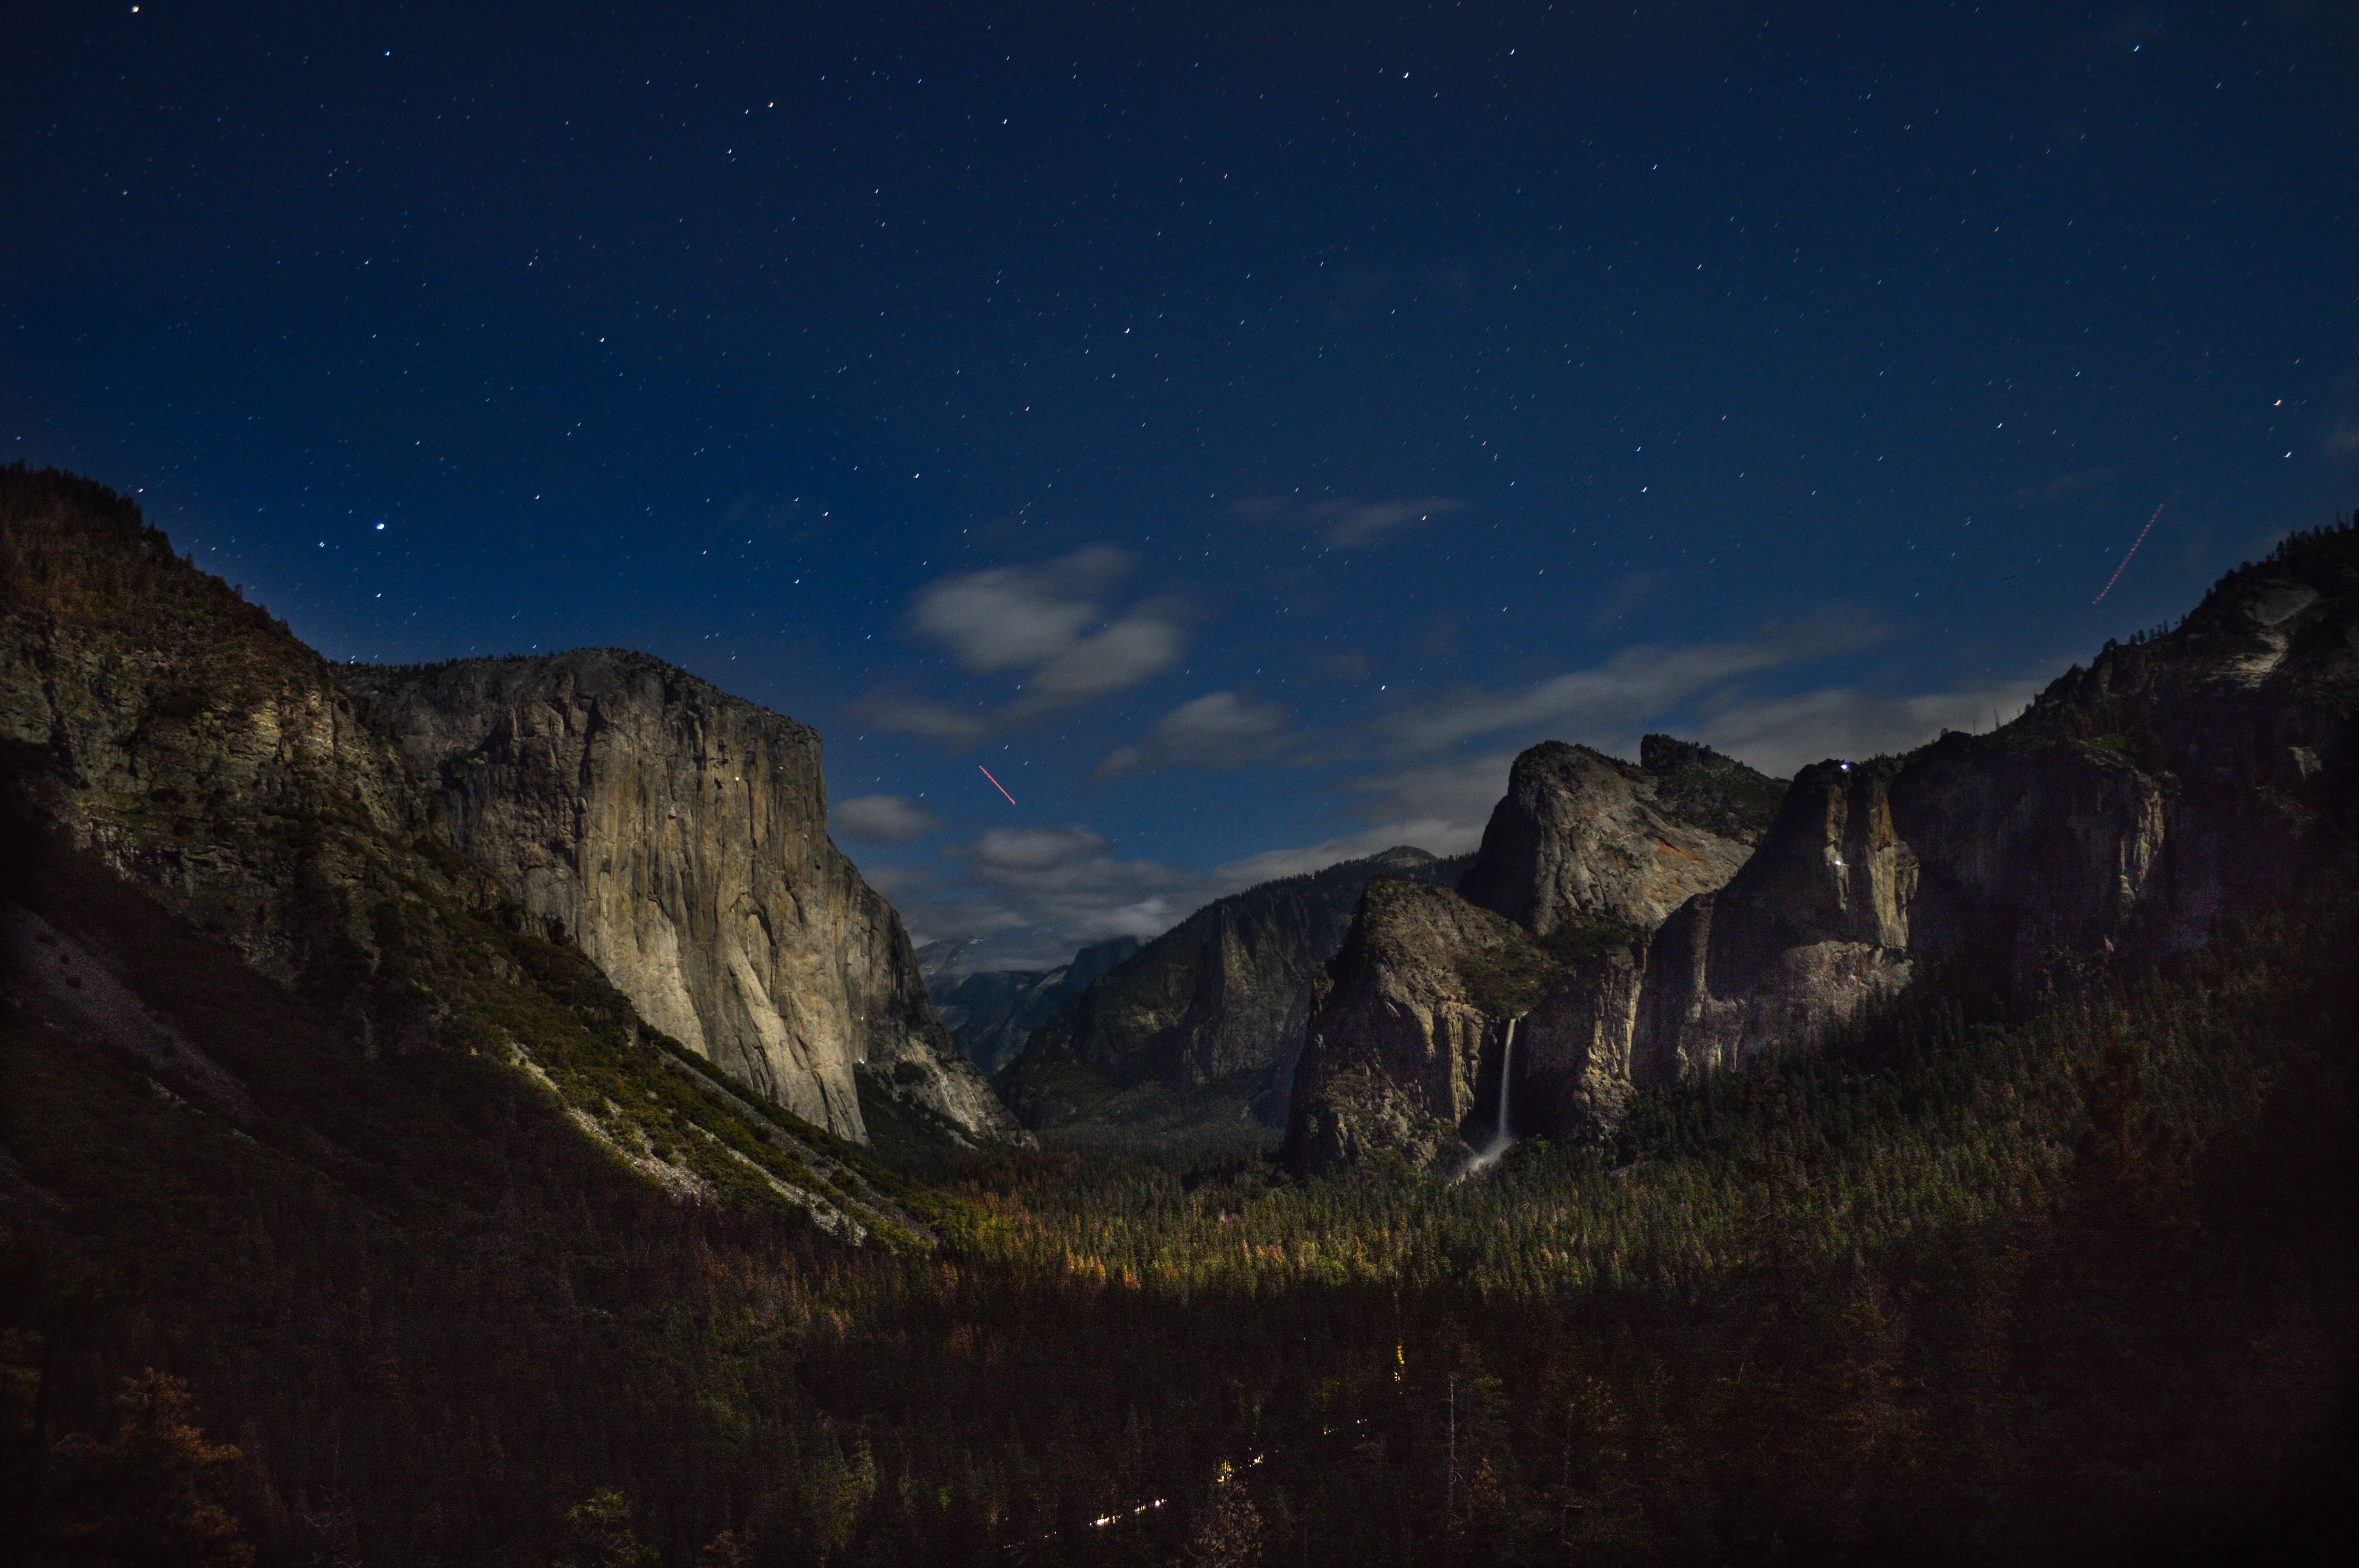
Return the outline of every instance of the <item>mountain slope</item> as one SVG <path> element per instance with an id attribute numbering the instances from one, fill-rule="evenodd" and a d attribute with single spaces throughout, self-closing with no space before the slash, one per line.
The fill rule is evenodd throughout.
<path id="1" fill-rule="evenodd" d="M 1514 851 L 1514 877 L 1479 864 L 1462 884 L 1550 929 L 1538 950 L 1560 968 L 1516 1012 L 1404 1001 L 1371 1012 L 1366 999 L 1436 996 L 1466 935 L 1388 944 L 1398 899 L 1366 903 L 1321 990 L 1335 1011 L 1314 1015 L 1301 1084 L 1349 1086 L 1322 1104 L 1314 1087 L 1298 1092 L 1287 1157 L 1303 1171 L 1386 1145 L 1447 1165 L 1465 1160 L 1467 1139 L 1495 1124 L 1504 1082 L 1516 1131 L 1589 1140 L 1612 1130 L 1637 1089 L 1672 1086 L 1802 1046 L 1916 987 L 2020 1011 L 2045 1005 L 2106 962 L 2149 961 L 2207 943 L 2223 925 L 2346 882 L 2359 861 L 2359 533 L 2350 526 L 2289 538 L 2268 561 L 2231 573 L 2176 631 L 2138 638 L 2060 677 L 2017 720 L 1984 737 L 1951 733 L 1903 757 L 1816 764 L 1795 778 L 1755 850 L 1723 886 L 1696 892 L 1652 933 L 1596 921 L 1591 910 L 1640 907 L 1652 890 L 1632 880 L 1646 860 L 1597 837 L 1612 811 L 1558 810 L 1561 850 L 1527 827 L 1545 815 L 1511 794 L 1485 842 Z M 1405 1049 L 1390 1038 L 1401 1011 L 1427 1024 L 1424 1054 L 1440 1065 L 1404 1074 Z M 1557 747 L 1550 774 L 1617 782 L 1601 764 Z M 1473 1101 L 1419 1087 L 1430 1081 L 1488 1086 Z M 1411 1102 L 1457 1137 L 1393 1113 Z M 1425 927 L 1454 924 L 1428 910 Z"/>
<path id="2" fill-rule="evenodd" d="M 1507 792 L 1488 821 L 1481 848 L 1457 890 L 1473 903 L 1507 917 L 1543 939 L 1561 928 L 1602 925 L 1652 930 L 1690 896 L 1723 885 L 1744 864 L 1774 816 L 1786 785 L 1710 749 L 1661 735 L 1647 735 L 1636 766 L 1582 746 L 1544 741 L 1516 757 Z"/>
<path id="3" fill-rule="evenodd" d="M 1026 1125 L 1037 1129 L 1080 1127 L 1107 1130 L 1190 1126 L 1244 1131 L 1282 1118 L 1310 1006 L 1310 972 L 1342 943 L 1355 899 L 1371 877 L 1386 872 L 1434 881 L 1452 880 L 1465 864 L 1405 847 L 1307 875 L 1272 881 L 1213 902 L 1153 941 L 1062 1005 L 996 1080 L 1002 1096 Z"/>
<path id="4" fill-rule="evenodd" d="M 1635 1065 L 1640 1082 L 1667 1082 L 1801 1042 L 1920 978 L 2035 1003 L 2077 967 L 2119 953 L 2155 957 L 2204 944 L 2223 923 L 2282 902 L 2319 880 L 2348 876 L 2359 849 L 2352 804 L 2359 776 L 2359 533 L 2350 526 L 2289 538 L 2268 561 L 2230 573 L 2175 630 L 2114 645 L 2053 682 L 2021 717 L 1988 736 L 1951 733 L 1899 759 L 1821 763 L 1801 773 L 1761 851 L 1726 888 L 1684 907 L 1650 952 Z"/>
<path id="5" fill-rule="evenodd" d="M 995 1075 L 1020 1053 L 1032 1033 L 1050 1019 L 1064 1001 L 1139 949 L 1137 938 L 1125 936 L 1081 947 L 1068 964 L 1045 971 L 1003 970 L 928 976 L 929 991 L 940 1018 L 966 1056 L 985 1075 Z"/>

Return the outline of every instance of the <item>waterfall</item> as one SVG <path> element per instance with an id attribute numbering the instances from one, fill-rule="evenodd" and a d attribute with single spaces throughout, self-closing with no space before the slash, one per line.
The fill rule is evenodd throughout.
<path id="1" fill-rule="evenodd" d="M 1504 1156 L 1513 1142 L 1509 1120 L 1513 1045 L 1518 1018 L 1507 1020 L 1503 1044 L 1497 1114 L 1493 1135 L 1467 1169 L 1469 1173 L 1487 1167 Z"/>

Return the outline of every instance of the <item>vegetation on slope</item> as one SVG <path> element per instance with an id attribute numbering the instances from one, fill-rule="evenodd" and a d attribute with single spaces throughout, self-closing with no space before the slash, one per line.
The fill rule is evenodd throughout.
<path id="1" fill-rule="evenodd" d="M 353 939 L 282 986 L 255 972 L 202 900 L 168 910 L 89 857 L 33 836 L 0 844 L 6 894 L 48 932 L 0 1011 L 0 1515 L 36 1562 L 188 1561 L 349 1563 L 2079 1563 L 2109 1557 L 2310 1561 L 2354 1543 L 2351 1297 L 2359 1281 L 2359 989 L 2348 895 L 2224 936 L 2166 972 L 2104 976 L 2038 1017 L 1972 1011 L 1937 993 L 1858 1024 L 1823 1054 L 1640 1101 L 1610 1145 L 1520 1149 L 1490 1174 L 1445 1189 L 1384 1168 L 1294 1184 L 1252 1152 L 1210 1164 L 1064 1152 L 976 1157 L 883 1116 L 870 1152 L 801 1125 L 652 1036 L 580 956 L 541 939 L 445 849 L 386 839 L 382 814 L 307 798 L 300 780 L 266 801 L 201 801 L 186 831 L 140 801 L 99 802 L 130 843 L 232 850 L 305 888 Z M 288 637 L 147 542 L 128 517 L 129 562 L 7 546 L 13 633 L 62 615 L 140 691 L 184 668 L 114 597 L 186 591 L 230 660 L 268 657 L 255 690 L 304 690 Z M 247 1109 L 84 1021 L 63 1000 L 114 979 L 241 1087 Z M 61 784 L 52 747 L 12 750 L 24 799 Z M 403 1031 L 364 1028 L 342 989 L 408 1000 Z M 810 1217 L 833 1211 L 882 1243 L 849 1248 Z"/>

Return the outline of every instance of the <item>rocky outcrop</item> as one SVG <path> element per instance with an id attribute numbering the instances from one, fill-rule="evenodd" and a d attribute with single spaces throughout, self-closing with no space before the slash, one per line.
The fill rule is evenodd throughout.
<path id="1" fill-rule="evenodd" d="M 1385 1152 L 1437 1173 L 1463 1169 L 1479 1148 L 1538 1132 L 1589 1131 L 1619 1120 L 1629 1091 L 1628 1046 L 1639 993 L 1637 956 L 1631 943 L 1610 942 L 1576 959 L 1447 889 L 1381 878 L 1368 882 L 1343 947 L 1319 971 L 1283 1155 L 1289 1168 L 1304 1174 Z"/>
<path id="2" fill-rule="evenodd" d="M 1570 1136 L 1612 1125 L 1633 1091 L 1745 1065 L 1766 1051 L 1810 1047 L 1865 1008 L 1919 985 L 2036 1006 L 2091 965 L 2158 957 L 2206 942 L 2223 921 L 2267 909 L 2359 865 L 2359 532 L 2349 526 L 2289 539 L 2269 561 L 2232 573 L 2178 629 L 2137 637 L 2058 679 L 2020 718 L 1986 736 L 1951 733 L 1902 757 L 1820 763 L 1800 773 L 1761 829 L 1771 784 L 1705 752 L 1650 740 L 1640 768 L 1554 743 L 1522 756 L 1462 891 L 1530 930 L 1563 972 L 1519 1022 L 1510 1087 L 1514 1130 Z M 1458 1101 L 1438 1094 L 1432 1063 L 1504 1031 L 1505 1017 L 1433 1001 L 1448 992 L 1452 942 L 1494 949 L 1500 938 L 1431 915 L 1425 941 L 1375 940 L 1403 917 L 1372 902 L 1334 968 L 1332 1000 L 1313 1019 L 1288 1154 L 1303 1170 L 1385 1145 L 1431 1161 Z"/>
<path id="3" fill-rule="evenodd" d="M 828 838 L 819 735 L 647 655 L 594 649 L 546 656 L 344 672 L 432 789 L 442 830 L 549 929 L 578 945 L 653 1025 L 791 1110 L 846 1138 L 865 1137 L 855 1070 L 869 1068 L 872 1088 L 914 1101 L 973 1136 L 1010 1136 L 1018 1130 L 934 1016 L 900 918 Z"/>
<path id="4" fill-rule="evenodd" d="M 1307 1172 L 1389 1151 L 1421 1165 L 1446 1164 L 1470 1154 L 1480 1104 L 1495 1107 L 1508 1022 L 1529 1012 L 1562 977 L 1562 968 L 1519 926 L 1443 889 L 1382 876 L 1367 883 L 1344 945 L 1314 980 L 1314 1008 L 1298 1072 L 1285 1151 L 1289 1167 Z M 1487 1074 L 1490 1094 L 1478 1093 Z"/>
<path id="5" fill-rule="evenodd" d="M 1561 928 L 1608 924 L 1643 931 L 1654 929 L 1690 896 L 1723 886 L 1744 864 L 1776 813 L 1785 784 L 1704 747 L 1653 734 L 1644 738 L 1636 766 L 1583 746 L 1549 741 L 1530 748 L 1515 760 L 1507 792 L 1489 818 L 1479 854 L 1458 887 L 1466 897 L 1545 938 Z"/>
<path id="6" fill-rule="evenodd" d="M 422 902 L 499 918 L 506 899 L 594 956 L 644 1017 L 821 1125 L 856 1137 L 863 1125 L 852 1069 L 867 1062 L 871 1090 L 915 1103 L 969 1133 L 1021 1135 L 980 1076 L 951 1049 L 926 1000 L 897 916 L 826 839 L 816 735 L 639 655 L 596 654 L 394 672 L 331 665 L 236 590 L 180 559 L 128 501 L 71 476 L 0 469 L 0 806 L 96 854 L 274 979 L 319 999 L 375 1049 L 440 1043 L 450 1009 L 438 975 L 449 923 L 408 918 Z"/>
<path id="7" fill-rule="evenodd" d="M 2155 957 L 2205 942 L 2222 920 L 2261 910 L 2353 865 L 2352 806 L 2359 773 L 2359 537 L 2347 529 L 2294 539 L 2273 561 L 2232 574 L 2178 630 L 2109 647 L 2090 668 L 2068 671 L 2021 718 L 1987 736 L 1951 733 L 1903 758 L 1806 769 L 1754 860 L 1719 894 L 1692 900 L 1666 927 L 1649 952 L 1634 1063 L 1638 1083 L 1661 1083 L 1742 1063 L 1763 1048 L 1807 1044 L 1866 1003 L 1923 977 L 2034 1005 L 2073 968 L 2122 957 Z"/>
<path id="8" fill-rule="evenodd" d="M 1051 1019 L 1063 1002 L 1136 952 L 1140 945 L 1136 937 L 1124 936 L 1082 947 L 1069 963 L 1049 970 L 994 970 L 960 974 L 946 972 L 926 974 L 928 988 L 938 1015 L 964 1055 L 984 1075 L 995 1075 L 1018 1054 L 1033 1032 Z M 927 951 L 919 949 L 920 971 L 925 969 Z"/>
<path id="9" fill-rule="evenodd" d="M 1444 1169 L 1465 1161 L 1470 1118 L 1496 1132 L 1504 1097 L 1511 1136 L 1590 1137 L 1618 1121 L 1628 1098 L 1648 937 L 1669 914 L 1735 876 L 1773 819 L 1786 785 L 1705 748 L 1655 734 L 1645 738 L 1636 766 L 1582 746 L 1545 741 L 1518 756 L 1474 861 L 1458 883 L 1459 897 L 1404 894 L 1372 881 L 1309 1027 L 1289 1121 L 1287 1160 L 1303 1172 L 1387 1147 L 1416 1162 Z M 1535 987 L 1510 1012 L 1485 1009 L 1452 946 L 1475 944 L 1475 971 L 1487 973 L 1509 953 Z M 1480 1070 L 1462 1060 L 1451 1082 L 1480 1087 L 1472 1102 L 1440 1095 L 1430 1064 L 1468 1050 L 1471 1040 L 1495 1053 Z"/>
<path id="10" fill-rule="evenodd" d="M 1427 881 L 1451 881 L 1466 865 L 1405 847 L 1305 875 L 1266 883 L 1208 904 L 1064 1002 L 997 1079 L 1002 1094 L 1027 1126 L 1118 1128 L 1264 1124 L 1283 1119 L 1310 1013 L 1313 971 L 1343 944 L 1361 890 L 1380 872 Z"/>

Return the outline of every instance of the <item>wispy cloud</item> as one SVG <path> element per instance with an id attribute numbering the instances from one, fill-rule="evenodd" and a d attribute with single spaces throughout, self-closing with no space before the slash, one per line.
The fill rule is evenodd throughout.
<path id="1" fill-rule="evenodd" d="M 1176 769 L 1218 770 L 1267 760 L 1285 752 L 1291 739 L 1288 710 L 1279 704 L 1255 701 L 1232 691 L 1216 691 L 1179 706 L 1159 719 L 1141 743 L 1114 751 L 1098 765 L 1097 777 L 1111 778 Z"/>
<path id="2" fill-rule="evenodd" d="M 2359 459 L 2359 417 L 2345 416 L 2324 438 L 2323 448 L 2326 457 L 2334 460 Z"/>
<path id="3" fill-rule="evenodd" d="M 1829 758 L 1858 759 L 1906 751 L 1937 738 L 1945 730 L 1988 730 L 1995 721 L 2015 718 L 2046 683 L 2026 679 L 1947 692 L 1905 697 L 1882 696 L 1849 687 L 1831 688 L 1768 701 L 1733 701 L 1721 706 L 1700 725 L 1699 739 L 1773 775 L 1788 776 L 1799 768 Z"/>
<path id="4" fill-rule="evenodd" d="M 1201 873 L 1149 860 L 1119 859 L 1110 839 L 1081 824 L 994 830 L 945 852 L 966 874 L 965 887 L 929 892 L 900 904 L 913 934 L 921 941 L 956 939 L 974 944 L 963 962 L 976 968 L 1046 966 L 1063 961 L 1081 945 L 1119 935 L 1151 937 L 1174 925 L 1211 895 Z"/>
<path id="5" fill-rule="evenodd" d="M 859 841 L 883 843 L 909 843 L 938 829 L 942 824 L 902 797 L 881 794 L 836 802 L 830 810 L 831 826 L 836 833 Z"/>
<path id="6" fill-rule="evenodd" d="M 1571 671 L 1515 692 L 1465 687 L 1445 698 L 1403 710 L 1382 720 L 1381 728 L 1397 751 L 1408 754 L 1439 752 L 1482 736 L 1499 734 L 1625 733 L 1672 706 L 1745 676 L 1862 644 L 1877 634 L 1871 623 L 1856 621 L 1801 627 L 1749 643 L 1708 643 L 1684 647 L 1645 645 L 1626 649 L 1602 665 Z"/>
<path id="7" fill-rule="evenodd" d="M 1367 501 L 1352 498 L 1332 498 L 1307 503 L 1280 496 L 1247 500 L 1232 508 L 1233 514 L 1248 521 L 1294 524 L 1314 529 L 1330 544 L 1348 548 L 1371 544 L 1412 526 L 1464 510 L 1466 503 L 1444 497 Z"/>
<path id="8" fill-rule="evenodd" d="M 908 617 L 913 632 L 943 648 L 971 675 L 1017 675 L 1018 697 L 995 708 L 955 707 L 922 697 L 889 692 L 875 694 L 863 705 L 870 722 L 882 729 L 953 743 L 971 743 L 1004 726 L 1129 689 L 1171 668 L 1184 653 L 1188 637 L 1180 607 L 1170 599 L 1147 601 L 1109 615 L 1102 601 L 1133 566 L 1128 553 L 1097 546 L 1038 566 L 996 568 L 940 579 L 919 591 Z"/>

